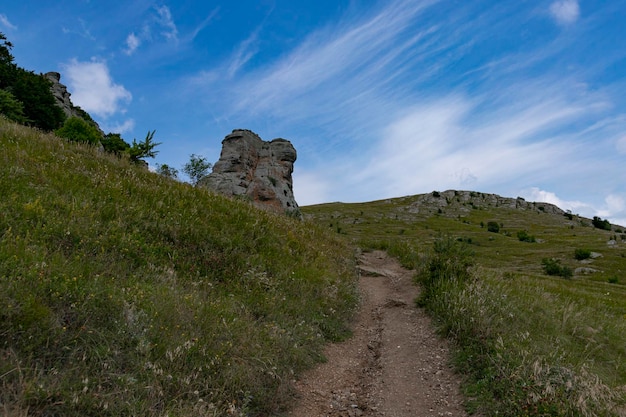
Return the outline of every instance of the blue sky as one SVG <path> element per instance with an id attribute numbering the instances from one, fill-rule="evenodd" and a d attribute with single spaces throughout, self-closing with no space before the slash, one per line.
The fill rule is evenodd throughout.
<path id="1" fill-rule="evenodd" d="M 59 71 L 75 103 L 89 112 L 105 131 L 120 132 L 127 141 L 144 138 L 148 130 L 156 130 L 160 153 L 150 164 L 165 163 L 179 170 L 192 153 L 203 155 L 212 163 L 218 160 L 222 138 L 235 128 L 253 129 L 265 140 L 281 137 L 291 140 L 298 152 L 294 175 L 294 193 L 300 205 L 336 201 L 361 202 L 448 189 L 472 190 L 553 203 L 589 218 L 595 215 L 626 226 L 626 0 L 535 0 L 531 1 L 375 0 L 110 1 L 64 0 L 53 2 L 36 0 L 0 5 L 0 29 L 14 45 L 13 53 L 19 66 L 38 72 Z"/>

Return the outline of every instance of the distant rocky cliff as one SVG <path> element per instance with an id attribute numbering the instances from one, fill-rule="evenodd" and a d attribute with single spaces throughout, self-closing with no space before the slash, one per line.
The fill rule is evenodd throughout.
<path id="1" fill-rule="evenodd" d="M 214 165 L 212 173 L 200 181 L 198 185 L 208 188 L 225 195 L 242 197 L 250 200 L 257 207 L 273 211 L 299 215 L 299 208 L 293 194 L 293 187 L 292 176 L 294 163 L 297 157 L 296 150 L 288 140 L 278 138 L 268 142 L 261 139 L 258 135 L 251 131 L 237 129 L 225 137 L 222 143 L 222 151 L 218 162 Z"/>
<path id="2" fill-rule="evenodd" d="M 79 107 L 76 106 L 72 103 L 70 98 L 71 94 L 67 91 L 67 87 L 60 82 L 61 74 L 57 72 L 49 72 L 43 75 L 47 79 L 52 83 L 51 91 L 56 100 L 56 104 L 63 110 L 67 118 L 74 117 L 82 118 L 95 126 L 102 134 L 104 137 L 104 133 L 100 128 L 98 124 L 92 119 L 90 115 Z"/>

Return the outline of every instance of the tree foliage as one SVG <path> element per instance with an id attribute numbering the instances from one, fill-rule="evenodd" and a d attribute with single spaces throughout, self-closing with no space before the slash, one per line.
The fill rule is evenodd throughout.
<path id="1" fill-rule="evenodd" d="M 73 141 L 78 142 L 87 143 L 95 145 L 99 144 L 102 138 L 100 131 L 93 125 L 81 118 L 76 117 L 72 117 L 67 119 L 61 128 L 57 129 L 55 132 L 57 136 Z"/>
<path id="2" fill-rule="evenodd" d="M 9 119 L 16 122 L 23 124 L 27 123 L 28 120 L 24 114 L 23 104 L 13 96 L 10 92 L 0 89 L 0 114 L 4 115 Z"/>
<path id="3" fill-rule="evenodd" d="M 156 129 L 151 132 L 149 130 L 143 142 L 138 142 L 134 139 L 128 150 L 128 154 L 132 162 L 138 162 L 146 158 L 153 158 L 159 153 L 153 149 L 162 143 L 153 143 L 153 139 Z"/>
<path id="4" fill-rule="evenodd" d="M 65 119 L 65 115 L 60 107 L 56 105 L 54 96 L 51 91 L 51 83 L 43 76 L 19 67 L 14 64 L 11 52 L 12 44 L 6 40 L 6 36 L 0 32 L 0 88 L 10 93 L 14 99 L 21 102 L 26 124 L 33 126 L 46 131 L 51 131 L 60 128 Z"/>
<path id="5" fill-rule="evenodd" d="M 189 176 L 193 185 L 197 185 L 200 180 L 208 175 L 209 168 L 210 170 L 213 164 L 207 162 L 206 158 L 196 154 L 192 154 L 189 161 L 184 165 L 182 171 Z"/>
<path id="6" fill-rule="evenodd" d="M 178 177 L 178 170 L 166 164 L 162 164 L 157 166 L 156 172 L 159 174 L 164 176 L 168 178 L 175 179 Z"/>
<path id="7" fill-rule="evenodd" d="M 105 151 L 121 156 L 123 154 L 127 153 L 130 148 L 130 144 L 129 144 L 123 139 L 119 133 L 107 133 L 101 140 L 101 142 Z"/>
<path id="8" fill-rule="evenodd" d="M 604 220 L 597 216 L 593 216 L 592 223 L 594 227 L 603 230 L 611 230 L 611 225 L 609 221 L 608 220 Z"/>

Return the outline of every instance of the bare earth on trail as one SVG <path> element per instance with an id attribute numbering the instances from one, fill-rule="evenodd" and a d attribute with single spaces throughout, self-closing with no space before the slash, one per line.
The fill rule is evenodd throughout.
<path id="1" fill-rule="evenodd" d="M 362 254 L 359 264 L 361 275 L 359 284 L 362 296 L 362 304 L 353 327 L 353 337 L 344 342 L 330 345 L 325 352 L 327 362 L 308 372 L 296 384 L 300 398 L 289 417 L 348 416 L 383 416 L 392 417 L 415 416 L 466 416 L 459 390 L 459 379 L 448 366 L 449 353 L 446 342 L 436 335 L 429 319 L 422 310 L 415 307 L 415 300 L 420 290 L 412 283 L 412 272 L 401 267 L 397 261 L 380 250 Z"/>

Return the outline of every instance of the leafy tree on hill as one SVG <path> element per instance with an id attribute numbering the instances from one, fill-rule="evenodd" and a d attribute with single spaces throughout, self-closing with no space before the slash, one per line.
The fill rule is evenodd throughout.
<path id="1" fill-rule="evenodd" d="M 213 164 L 207 162 L 206 158 L 195 154 L 190 155 L 190 161 L 186 163 L 183 167 L 182 171 L 189 176 L 193 185 L 197 185 L 199 181 L 203 178 L 208 175 L 209 168 L 210 170 Z"/>
<path id="2" fill-rule="evenodd" d="M 46 131 L 51 131 L 61 127 L 65 119 L 65 113 L 55 104 L 55 99 L 50 89 L 51 85 L 50 81 L 39 75 L 21 68 L 14 64 L 11 52 L 12 44 L 6 40 L 6 36 L 0 32 L 0 89 L 7 91 L 18 101 L 22 103 L 23 113 L 28 124 Z"/>
<path id="3" fill-rule="evenodd" d="M 153 158 L 159 153 L 153 149 L 162 143 L 153 143 L 153 138 L 156 130 L 151 131 L 153 132 L 148 131 L 147 135 L 143 142 L 138 142 L 134 139 L 128 150 L 128 154 L 131 160 L 132 161 L 137 163 L 145 158 Z"/>
<path id="4" fill-rule="evenodd" d="M 76 117 L 71 117 L 65 121 L 62 127 L 55 131 L 56 135 L 71 141 L 86 143 L 95 145 L 99 144 L 102 138 L 101 134 L 95 126 L 80 118 Z"/>
<path id="5" fill-rule="evenodd" d="M 168 178 L 175 179 L 178 177 L 178 170 L 166 164 L 162 164 L 157 166 L 157 168 L 156 172 L 161 175 L 162 175 Z"/>
<path id="6" fill-rule="evenodd" d="M 107 133 L 101 140 L 104 150 L 110 153 L 113 153 L 119 156 L 123 154 L 127 153 L 130 148 L 130 144 L 129 144 L 123 139 L 119 133 Z"/>
<path id="7" fill-rule="evenodd" d="M 594 216 L 592 222 L 593 226 L 596 228 L 603 230 L 611 230 L 611 225 L 609 221 L 608 220 L 604 220 L 597 216 Z"/>
<path id="8" fill-rule="evenodd" d="M 4 115 L 9 119 L 18 123 L 24 124 L 27 123 L 27 119 L 24 114 L 23 105 L 20 101 L 15 98 L 10 92 L 0 89 L 0 114 Z"/>

